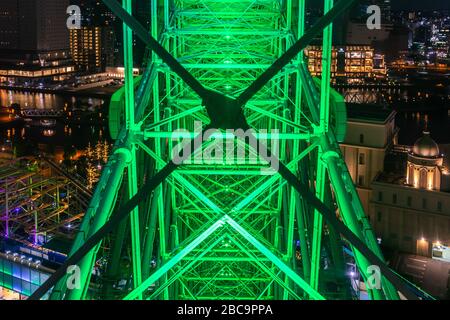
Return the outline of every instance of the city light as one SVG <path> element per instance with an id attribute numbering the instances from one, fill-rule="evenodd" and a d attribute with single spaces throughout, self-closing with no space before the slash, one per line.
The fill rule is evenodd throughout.
<path id="1" fill-rule="evenodd" d="M 167 0 L 98 0 L 0 0 L 0 298 L 43 300 L 113 300 L 231 301 L 282 301 L 305 300 L 431 300 L 448 298 L 450 244 L 450 134 L 450 6 L 446 1 L 334 0 L 305 1 Z M 186 302 L 179 317 L 191 310 Z"/>

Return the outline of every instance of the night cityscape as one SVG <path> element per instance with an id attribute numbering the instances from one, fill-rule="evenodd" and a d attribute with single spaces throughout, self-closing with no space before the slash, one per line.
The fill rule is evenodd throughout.
<path id="1" fill-rule="evenodd" d="M 450 300 L 450 2 L 445 0 L 232 0 L 0 0 L 0 300 L 379 300 Z M 249 306 L 237 314 L 262 314 Z"/>

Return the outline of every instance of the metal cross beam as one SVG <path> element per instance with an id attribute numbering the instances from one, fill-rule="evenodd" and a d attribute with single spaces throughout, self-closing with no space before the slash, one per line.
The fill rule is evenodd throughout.
<path id="1" fill-rule="evenodd" d="M 213 1 L 175 0 L 172 7 L 167 0 L 159 8 L 157 0 L 151 0 L 151 31 L 147 32 L 131 14 L 131 0 L 124 0 L 122 6 L 116 0 L 102 0 L 124 23 L 126 85 L 122 95 L 117 95 L 110 116 L 121 129 L 114 154 L 102 176 L 69 257 L 63 265 L 30 299 L 38 299 L 55 285 L 51 299 L 80 299 L 88 297 L 91 270 L 97 254 L 108 259 L 107 275 L 115 280 L 132 279 L 132 293 L 126 298 L 141 299 L 148 297 L 147 288 L 158 279 L 161 285 L 151 298 L 175 299 L 183 297 L 209 298 L 213 296 L 225 298 L 300 298 L 321 299 L 328 296 L 321 286 L 320 265 L 323 252 L 332 258 L 337 281 L 344 277 L 342 251 L 331 237 L 343 238 L 351 244 L 361 274 L 367 282 L 367 265 L 376 264 L 382 269 L 383 287 L 368 290 L 373 299 L 398 299 L 397 289 L 410 299 L 417 299 L 417 290 L 386 266 L 362 211 L 358 197 L 341 157 L 334 132 L 342 136 L 343 120 L 326 76 L 321 80 L 320 91 L 303 66 L 302 50 L 320 33 L 324 31 L 323 66 L 328 67 L 331 50 L 331 22 L 358 0 L 340 1 L 325 0 L 325 14 L 309 31 L 304 28 L 305 0 L 298 0 L 298 12 L 294 10 L 294 0 L 287 0 L 283 7 L 279 1 Z M 280 158 L 273 157 L 270 151 L 245 147 L 249 157 L 252 152 L 267 160 L 275 160 L 280 164 L 278 173 L 283 179 L 259 175 L 256 164 L 229 164 L 225 160 L 219 164 L 196 162 L 183 165 L 183 170 L 173 174 L 180 165 L 172 160 L 174 141 L 180 138 L 164 134 L 179 129 L 187 129 L 194 140 L 186 144 L 182 154 L 195 159 L 214 143 L 201 133 L 191 132 L 195 120 L 211 121 L 205 129 L 255 129 L 255 141 L 262 142 L 258 130 L 275 129 L 282 131 Z M 132 31 L 148 46 L 150 63 L 141 79 L 134 81 L 132 74 Z M 67 267 L 75 264 L 81 267 L 82 288 L 71 290 L 64 287 Z M 208 255 L 200 255 L 180 274 L 175 268 L 178 263 L 188 258 L 195 250 L 204 250 Z M 119 258 L 130 249 L 132 271 L 120 270 Z M 102 252 L 99 244 L 113 232 L 111 252 Z M 294 242 L 296 235 L 301 241 L 301 265 L 296 261 Z M 226 240 L 221 228 L 225 223 L 229 237 L 242 237 L 248 244 Z M 126 191 L 120 202 L 116 196 L 120 192 L 122 177 L 126 178 Z M 252 274 L 265 271 L 272 280 L 254 279 Z M 151 274 L 150 264 L 154 254 L 159 268 Z M 204 239 L 221 240 L 212 250 Z M 325 222 L 330 231 L 327 236 L 321 230 Z M 333 117 L 338 120 L 339 129 L 329 120 Z M 298 40 L 291 31 L 295 26 L 298 31 Z M 107 282 L 105 292 L 112 291 Z M 215 139 L 223 133 L 214 133 Z M 269 142 L 277 139 L 270 135 Z"/>

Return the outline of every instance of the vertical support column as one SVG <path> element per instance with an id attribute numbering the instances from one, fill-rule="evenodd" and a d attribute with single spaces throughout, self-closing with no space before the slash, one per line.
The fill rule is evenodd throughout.
<path id="1" fill-rule="evenodd" d="M 134 97 L 133 62 L 133 34 L 131 29 L 124 23 L 123 25 L 124 45 L 124 58 L 125 80 L 125 110 L 127 131 L 133 131 L 135 128 L 135 101 Z M 140 231 L 139 216 L 139 208 L 137 207 L 132 210 L 130 217 L 132 253 L 133 284 L 134 288 L 138 287 L 142 282 L 141 261 Z M 130 149 L 131 155 L 131 160 L 128 165 L 128 194 L 129 198 L 133 197 L 137 192 L 138 188 L 137 183 L 136 151 L 134 146 Z M 128 13 L 132 14 L 132 0 L 123 0 L 123 7 Z"/>
<path id="2" fill-rule="evenodd" d="M 311 275 L 311 264 L 308 237 L 308 227 L 307 223 L 309 216 L 308 204 L 303 201 L 295 190 L 291 187 L 291 199 L 292 203 L 291 207 L 295 206 L 297 213 L 297 223 L 300 242 L 300 247 L 302 259 L 303 273 L 304 278 L 309 282 Z M 294 122 L 300 124 L 301 122 L 301 114 L 303 99 L 303 80 L 300 74 L 300 66 L 303 61 L 303 52 L 300 52 L 298 59 L 299 67 L 297 68 L 296 91 L 296 96 Z M 298 23 L 297 30 L 298 34 L 297 38 L 302 37 L 305 33 L 306 0 L 299 0 L 298 10 Z M 307 164 L 308 158 L 300 160 L 303 161 L 295 168 L 300 171 L 303 182 L 307 183 Z M 295 139 L 293 147 L 293 154 L 299 154 L 301 146 L 301 141 Z M 295 128 L 294 131 L 299 133 L 299 129 Z"/>
<path id="3" fill-rule="evenodd" d="M 60 214 L 61 214 L 59 210 L 62 207 L 61 204 L 59 184 L 57 184 L 56 191 L 56 203 L 58 212 L 57 219 L 58 225 L 60 222 Z"/>
<path id="4" fill-rule="evenodd" d="M 287 186 L 283 186 L 283 204 L 284 224 L 285 234 L 284 238 L 286 242 L 286 254 L 284 258 L 286 265 L 291 266 L 295 266 L 294 242 L 293 235 L 294 237 L 295 214 L 295 210 L 290 209 L 290 187 L 286 185 Z M 283 300 L 289 300 L 289 289 L 294 289 L 292 287 L 293 283 L 286 274 L 284 280 L 286 286 L 283 291 Z"/>
<path id="5" fill-rule="evenodd" d="M 34 212 L 34 215 L 34 218 L 33 216 L 35 226 L 34 227 L 34 234 L 33 239 L 34 243 L 37 243 L 37 217 L 36 214 L 38 213 L 33 211 L 35 210 L 35 205 L 33 200 L 31 202 L 31 203 L 28 208 L 30 212 Z M 33 179 L 32 177 L 29 178 L 30 193 L 29 194 L 31 200 L 32 198 L 33 199 Z M 42 184 L 39 191 L 40 192 L 42 193 Z"/>
<path id="6" fill-rule="evenodd" d="M 323 36 L 322 59 L 321 99 L 320 100 L 320 119 L 319 130 L 321 134 L 326 134 L 329 129 L 330 90 L 331 70 L 332 40 L 332 23 L 324 30 Z M 313 235 L 312 244 L 312 263 L 310 284 L 313 289 L 317 290 L 319 283 L 320 262 L 322 238 L 323 218 L 321 214 L 315 210 L 314 215 Z M 323 201 L 325 192 L 326 174 L 326 167 L 322 160 L 322 156 L 323 152 L 321 147 L 319 147 L 317 160 L 316 195 L 319 199 Z M 324 14 L 331 10 L 333 4 L 333 0 L 324 0 Z"/>
<path id="7" fill-rule="evenodd" d="M 300 203 L 302 201 L 299 197 L 295 189 L 291 187 L 290 198 L 290 210 L 296 211 L 297 225 L 300 242 L 300 247 L 302 259 L 303 275 L 305 280 L 309 282 L 311 268 L 309 249 L 307 235 L 306 217 L 309 213 L 305 210 L 305 206 Z M 297 69 L 295 104 L 294 119 L 294 123 L 301 124 L 301 114 L 303 98 L 303 81 L 300 75 L 300 68 Z M 297 34 L 298 32 L 297 38 L 304 36 L 305 26 L 305 22 L 306 0 L 299 0 Z M 293 155 L 299 154 L 300 150 L 300 140 L 293 140 Z M 298 58 L 298 66 L 302 63 L 304 56 L 302 51 Z M 301 170 L 300 172 L 305 178 L 301 180 L 307 180 L 307 173 Z M 298 133 L 301 131 L 297 128 L 294 128 L 294 133 Z M 296 165 L 295 172 L 299 171 L 299 165 Z M 305 161 L 304 159 L 300 161 Z"/>
<path id="8" fill-rule="evenodd" d="M 160 265 L 164 264 L 166 256 L 166 243 L 167 245 L 164 205 L 163 197 L 164 185 L 159 186 L 160 191 L 157 195 L 157 210 L 159 229 L 158 227 L 159 235 L 159 254 L 161 261 L 159 261 Z M 156 124 L 161 120 L 159 92 L 159 79 L 160 75 L 158 71 L 153 86 L 153 99 L 154 121 Z M 158 38 L 158 0 L 151 0 L 151 33 L 154 38 Z M 162 156 L 161 147 L 161 138 L 155 138 L 155 152 L 158 157 Z M 159 60 L 156 54 L 152 52 L 152 61 L 158 69 Z M 169 298 L 168 290 L 166 287 L 163 292 L 163 299 L 168 300 Z M 162 168 L 157 162 L 156 166 L 157 172 Z M 161 278 L 162 282 L 166 281 L 167 276 L 166 274 Z M 159 127 L 154 130 L 159 131 Z"/>
<path id="9" fill-rule="evenodd" d="M 33 241 L 37 246 L 38 242 L 38 209 L 34 210 L 34 237 Z"/>
<path id="10" fill-rule="evenodd" d="M 282 195 L 284 199 L 283 203 L 283 207 L 286 205 L 283 211 L 286 223 L 284 223 L 286 247 L 286 254 L 285 261 L 288 265 L 292 265 L 295 261 L 294 248 L 294 231 L 295 211 L 295 207 L 292 208 L 292 187 L 285 186 Z M 286 30 L 292 30 L 292 20 L 293 0 L 287 0 L 286 3 Z M 289 296 L 289 292 L 287 288 L 289 288 L 292 282 L 286 275 L 284 280 L 286 287 L 283 291 L 283 300 L 288 300 Z M 286 72 L 284 79 L 284 98 L 287 99 L 289 94 L 289 76 Z M 285 109 L 282 116 L 286 119 L 289 119 L 291 114 L 289 109 Z M 281 154 L 286 155 L 286 148 L 287 140 L 282 141 L 282 147 Z M 283 50 L 287 50 L 290 44 L 290 33 L 288 33 L 286 37 L 286 48 Z M 282 132 L 287 132 L 287 125 L 283 122 L 282 128 Z M 294 150 L 294 155 L 296 154 Z"/>
<path id="11" fill-rule="evenodd" d="M 172 10 L 171 5 L 172 1 L 164 0 L 164 32 L 169 35 L 171 30 L 170 19 L 170 10 Z M 168 106 L 171 107 L 172 97 L 172 86 L 170 78 L 170 74 L 168 71 L 165 75 L 165 84 Z M 171 44 L 174 48 L 176 45 L 175 40 L 171 36 L 167 36 L 165 40 L 164 45 L 165 49 L 171 52 Z M 173 50 L 174 56 L 176 59 L 176 50 Z M 169 143 L 173 143 L 171 139 L 169 139 Z M 169 150 L 173 150 L 170 147 Z"/>
<path id="12" fill-rule="evenodd" d="M 5 177 L 5 234 L 6 238 L 9 238 L 9 200 L 8 179 L 9 178 Z"/>

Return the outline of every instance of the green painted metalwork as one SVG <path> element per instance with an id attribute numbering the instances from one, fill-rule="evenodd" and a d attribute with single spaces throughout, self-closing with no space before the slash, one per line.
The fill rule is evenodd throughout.
<path id="1" fill-rule="evenodd" d="M 310 30 L 304 28 L 306 0 L 202 0 L 151 0 L 151 29 L 149 34 L 130 17 L 132 0 L 123 0 L 123 11 L 114 0 L 103 0 L 128 26 L 124 26 L 126 87 L 113 97 L 111 118 L 117 138 L 116 149 L 103 173 L 67 263 L 77 260 L 81 270 L 81 289 L 66 288 L 62 270 L 50 278 L 58 283 L 51 294 L 52 299 L 106 298 L 101 292 L 89 289 L 91 284 L 117 288 L 115 298 L 136 299 L 321 299 L 347 298 L 350 284 L 341 265 L 344 258 L 336 239 L 341 232 L 346 235 L 363 278 L 367 281 L 369 260 L 379 262 L 388 272 L 337 144 L 344 137 L 346 116 L 343 101 L 330 87 L 331 25 L 325 29 L 323 40 L 324 74 L 319 87 L 307 71 L 300 51 L 338 15 L 355 1 L 324 0 L 327 15 Z M 255 130 L 255 139 L 273 147 L 276 141 L 280 148 L 279 160 L 286 166 L 280 167 L 280 175 L 261 174 L 267 163 L 249 161 L 256 151 L 225 130 L 233 127 L 247 129 L 247 125 Z M 143 76 L 132 80 L 132 29 L 151 49 Z M 177 166 L 172 161 L 172 149 L 179 141 L 195 136 L 193 162 Z M 218 163 L 201 162 L 203 153 L 225 138 L 238 162 L 222 157 Z M 390 282 L 396 279 L 393 272 L 384 275 L 382 288 L 369 291 L 373 299 L 398 299 L 397 291 Z M 113 279 L 91 280 L 92 267 L 98 259 L 106 260 L 109 268 L 119 274 Z M 328 292 L 322 281 L 323 259 L 328 261 L 327 272 L 336 283 L 345 284 L 345 290 Z M 202 122 L 204 128 L 210 123 L 224 129 L 197 145 L 201 133 L 195 125 L 196 120 Z M 126 234 L 107 234 L 119 227 L 119 223 L 125 224 Z M 132 263 L 130 267 L 120 264 L 119 255 Z M 409 286 L 400 281 L 400 291 Z M 243 148 L 243 156 L 236 151 Z"/>
<path id="2" fill-rule="evenodd" d="M 122 129 L 122 125 L 125 121 L 125 111 L 123 107 L 125 103 L 125 91 L 126 87 L 124 86 L 113 94 L 110 101 L 108 118 L 109 120 L 109 127 L 110 135 L 113 139 L 117 139 L 121 129 Z M 134 88 L 137 88 L 141 82 L 142 76 L 133 78 L 134 84 Z"/>
<path id="3" fill-rule="evenodd" d="M 330 92 L 331 70 L 332 35 L 332 23 L 323 31 L 322 60 L 322 73 L 320 97 L 319 122 L 319 129 L 321 133 L 325 133 L 329 132 L 330 109 Z M 319 276 L 321 261 L 322 233 L 323 223 L 323 216 L 316 210 L 314 213 L 313 232 L 312 241 L 311 272 L 310 285 L 317 290 L 319 285 Z M 317 157 L 316 190 L 316 196 L 323 201 L 325 197 L 326 187 L 326 169 L 325 164 L 322 158 L 323 154 L 323 147 L 319 146 Z M 324 5 L 324 12 L 326 13 L 330 11 L 333 5 L 334 0 L 325 0 Z"/>

